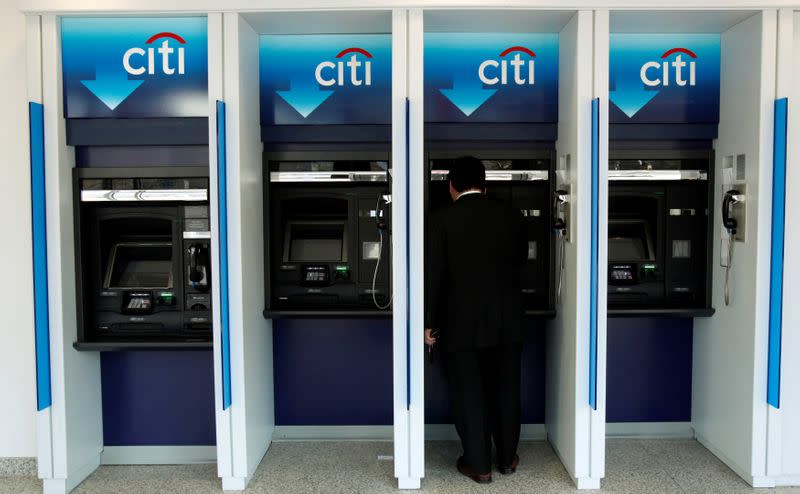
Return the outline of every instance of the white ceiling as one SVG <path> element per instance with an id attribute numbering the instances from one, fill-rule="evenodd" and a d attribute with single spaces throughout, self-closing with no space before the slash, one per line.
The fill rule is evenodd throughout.
<path id="1" fill-rule="evenodd" d="M 324 11 L 302 12 L 264 12 L 243 14 L 246 21 L 260 34 L 345 34 L 368 33 L 390 33 L 392 20 L 391 11 Z"/>
<path id="2" fill-rule="evenodd" d="M 477 32 L 548 33 L 560 32 L 573 16 L 576 11 L 548 10 L 491 10 L 474 9 L 470 10 L 425 10 L 424 15 L 424 28 L 426 32 Z"/>
<path id="3" fill-rule="evenodd" d="M 751 10 L 733 11 L 671 11 L 649 10 L 647 11 L 612 11 L 610 15 L 610 29 L 612 33 L 721 33 L 757 13 Z"/>

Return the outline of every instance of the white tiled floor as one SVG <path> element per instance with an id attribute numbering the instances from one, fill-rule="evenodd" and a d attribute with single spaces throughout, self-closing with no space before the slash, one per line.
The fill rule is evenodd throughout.
<path id="1" fill-rule="evenodd" d="M 387 442 L 278 442 L 273 445 L 252 480 L 246 492 L 290 494 L 297 493 L 373 493 L 396 492 L 392 461 L 378 460 L 379 455 L 392 455 L 392 444 Z M 608 441 L 606 477 L 602 484 L 602 492 L 625 493 L 731 493 L 746 492 L 800 494 L 800 488 L 786 488 L 755 491 L 698 443 L 690 440 L 650 440 L 619 439 Z M 495 475 L 493 484 L 479 485 L 459 475 L 453 466 L 460 451 L 457 442 L 430 442 L 426 449 L 427 470 L 422 493 L 576 493 L 573 484 L 549 445 L 542 442 L 524 442 L 520 448 L 521 463 L 517 473 L 510 476 Z M 182 466 L 103 466 L 76 489 L 77 493 L 185 493 L 197 494 L 221 492 L 215 465 L 188 465 Z M 0 478 L 0 493 L 41 493 L 41 483 L 34 478 Z"/>

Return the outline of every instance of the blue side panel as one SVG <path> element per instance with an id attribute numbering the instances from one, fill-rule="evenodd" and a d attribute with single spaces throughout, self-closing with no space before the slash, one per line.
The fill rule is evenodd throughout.
<path id="1" fill-rule="evenodd" d="M 52 405 L 50 356 L 48 279 L 46 219 L 46 194 L 44 148 L 43 105 L 31 102 L 29 106 L 32 216 L 33 274 L 34 290 L 35 349 L 37 392 L 37 410 L 41 411 Z"/>
<path id="2" fill-rule="evenodd" d="M 230 339 L 229 314 L 229 298 L 227 216 L 227 179 L 226 156 L 226 122 L 225 103 L 217 100 L 217 143 L 219 235 L 220 297 L 221 331 L 221 349 L 223 409 L 227 409 L 231 404 Z"/>
<path id="3" fill-rule="evenodd" d="M 598 293 L 598 257 L 599 201 L 599 108 L 600 101 L 598 97 L 592 100 L 592 118 L 591 155 L 592 168 L 591 173 L 591 237 L 590 266 L 590 326 L 589 331 L 590 335 L 589 382 L 589 404 L 595 411 L 597 407 L 597 347 Z"/>
<path id="4" fill-rule="evenodd" d="M 774 141 L 772 225 L 770 282 L 769 342 L 768 347 L 768 381 L 767 400 L 770 405 L 776 408 L 780 408 L 782 316 L 785 219 L 786 173 L 787 122 L 788 102 L 787 98 L 782 98 L 775 101 L 774 118 Z"/>
<path id="5" fill-rule="evenodd" d="M 544 323 L 537 323 L 542 327 L 534 327 L 530 329 L 523 347 L 521 385 L 522 423 L 527 424 L 543 424 L 545 420 L 545 395 L 546 333 L 544 329 Z M 449 405 L 447 378 L 442 355 L 437 353 L 432 364 L 426 364 L 425 373 L 425 423 L 432 424 L 452 424 Z"/>
<path id="6" fill-rule="evenodd" d="M 691 318 L 662 318 L 608 318 L 607 399 L 606 409 L 608 422 L 691 422 L 692 370 L 693 322 Z"/>
<path id="7" fill-rule="evenodd" d="M 392 320 L 346 320 L 342 319 L 324 320 L 282 319 L 273 321 L 273 329 L 276 425 L 391 425 L 393 420 L 393 389 Z"/>
<path id="8" fill-rule="evenodd" d="M 407 327 L 406 336 L 406 353 L 407 357 L 406 368 L 406 374 L 407 392 L 406 396 L 407 404 L 407 410 L 410 410 L 411 398 L 411 324 L 410 307 L 411 303 L 410 292 L 410 235 L 411 231 L 410 226 L 410 216 L 408 213 L 410 202 L 410 161 L 409 157 L 410 143 L 410 100 L 406 97 L 405 108 L 405 138 L 406 172 L 405 176 L 406 194 L 406 223 L 405 227 L 406 235 L 406 260 L 405 264 L 406 274 L 406 323 Z"/>
<path id="9" fill-rule="evenodd" d="M 215 445 L 215 428 L 213 364 L 213 353 L 208 350 L 186 351 L 147 351 L 101 352 L 104 445 L 109 446 L 161 445 Z"/>

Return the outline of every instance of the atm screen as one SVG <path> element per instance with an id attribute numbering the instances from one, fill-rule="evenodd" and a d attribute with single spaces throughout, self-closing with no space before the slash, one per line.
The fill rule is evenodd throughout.
<path id="1" fill-rule="evenodd" d="M 608 230 L 609 241 L 608 246 L 608 257 L 609 261 L 643 261 L 654 260 L 654 253 L 651 246 L 649 226 L 644 220 L 612 220 L 609 221 Z"/>
<path id="2" fill-rule="evenodd" d="M 319 262 L 323 261 L 340 262 L 344 261 L 345 227 L 343 223 L 325 223 L 303 224 L 294 223 L 289 225 L 289 262 Z"/>
<path id="3" fill-rule="evenodd" d="M 109 289 L 139 288 L 162 289 L 172 289 L 173 283 L 172 242 L 124 242 L 113 245 L 106 272 L 104 288 Z"/>

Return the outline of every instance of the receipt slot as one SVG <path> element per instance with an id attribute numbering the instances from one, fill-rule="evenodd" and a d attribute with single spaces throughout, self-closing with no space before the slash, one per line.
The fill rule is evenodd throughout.
<path id="1" fill-rule="evenodd" d="M 608 278 L 608 305 L 610 314 L 661 313 L 696 315 L 709 315 L 714 311 L 710 308 L 713 207 L 711 201 L 713 156 L 711 151 L 612 151 L 609 163 Z"/>
<path id="2" fill-rule="evenodd" d="M 265 315 L 272 317 L 307 314 L 346 315 L 389 313 L 391 306 L 391 191 L 388 156 L 361 154 L 331 160 L 332 155 L 317 155 L 277 153 L 269 156 L 265 162 L 265 189 L 264 210 L 267 252 L 266 307 Z"/>
<path id="3" fill-rule="evenodd" d="M 428 153 L 429 186 L 427 194 L 428 216 L 451 204 L 448 173 L 456 158 L 463 156 L 475 156 L 481 160 L 486 170 L 487 192 L 488 196 L 507 203 L 520 210 L 527 226 L 528 244 L 528 257 L 522 273 L 522 293 L 526 312 L 530 315 L 553 315 L 555 306 L 554 291 L 560 272 L 556 265 L 555 247 L 557 236 L 566 229 L 563 215 L 557 215 L 558 207 L 569 201 L 566 191 L 555 191 L 553 179 L 553 154 L 549 151 L 511 152 L 499 151 Z"/>

